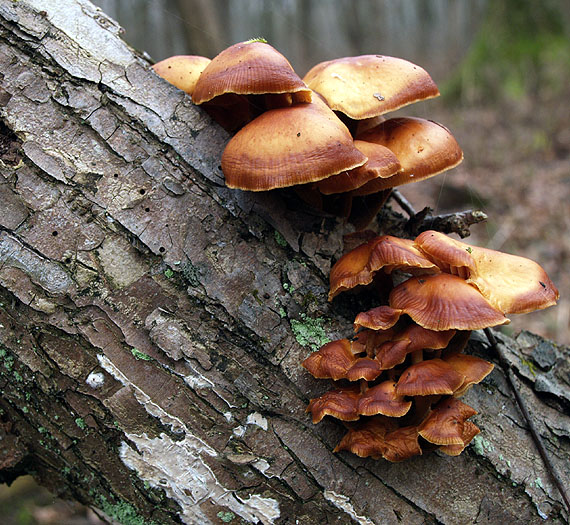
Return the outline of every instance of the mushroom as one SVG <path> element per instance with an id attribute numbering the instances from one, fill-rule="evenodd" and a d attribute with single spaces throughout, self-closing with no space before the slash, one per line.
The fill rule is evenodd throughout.
<path id="1" fill-rule="evenodd" d="M 319 350 L 314 352 L 302 362 L 302 366 L 306 368 L 315 378 L 330 378 L 334 380 L 345 378 L 347 372 L 356 361 L 352 348 L 351 342 L 347 339 L 341 339 L 324 344 Z"/>
<path id="2" fill-rule="evenodd" d="M 473 356 L 459 353 L 444 357 L 443 360 L 465 378 L 460 386 L 453 394 L 456 398 L 462 395 L 474 384 L 478 384 L 493 370 L 494 365 L 480 358 Z"/>
<path id="3" fill-rule="evenodd" d="M 152 68 L 157 74 L 168 82 L 190 95 L 192 95 L 196 84 L 202 72 L 211 61 L 209 58 L 193 55 L 175 55 L 167 58 L 154 64 Z"/>
<path id="4" fill-rule="evenodd" d="M 351 193 L 357 196 L 366 195 L 397 186 L 429 178 L 458 165 L 463 160 L 463 153 L 456 140 L 444 126 L 435 122 L 419 118 L 401 117 L 387 120 L 357 136 L 359 140 L 371 142 L 387 147 L 396 155 L 402 167 L 401 171 L 387 178 L 375 178 Z"/>
<path id="5" fill-rule="evenodd" d="M 360 415 L 369 416 L 380 414 L 391 417 L 402 417 L 408 412 L 413 402 L 404 400 L 404 396 L 396 392 L 396 382 L 387 380 L 369 388 L 359 397 L 357 410 Z"/>
<path id="6" fill-rule="evenodd" d="M 355 140 L 353 145 L 369 159 L 364 165 L 342 173 L 334 175 L 315 184 L 318 190 L 325 195 L 329 195 L 347 192 L 358 188 L 370 181 L 378 177 L 383 178 L 389 177 L 398 172 L 401 168 L 400 164 L 396 156 L 386 147 L 376 144 L 359 140 Z"/>
<path id="7" fill-rule="evenodd" d="M 359 419 L 358 404 L 361 394 L 360 386 L 350 386 L 352 387 L 334 389 L 327 392 L 318 398 L 312 399 L 307 407 L 306 412 L 312 413 L 312 420 L 315 424 L 322 420 L 327 414 L 343 421 L 354 421 Z"/>
<path id="8" fill-rule="evenodd" d="M 431 330 L 473 330 L 505 324 L 511 322 L 501 312 L 488 302 L 478 290 L 459 277 L 445 273 L 411 278 L 394 288 L 390 294 L 389 301 L 392 308 L 408 315 L 419 325 Z"/>
<path id="9" fill-rule="evenodd" d="M 271 94 L 291 94 L 292 102 L 311 102 L 311 91 L 294 71 L 287 59 L 273 47 L 264 42 L 253 40 L 232 45 L 218 54 L 204 70 L 194 90 L 193 99 L 194 103 L 201 104 L 211 101 L 215 98 L 227 94 L 248 95 Z"/>
<path id="10" fill-rule="evenodd" d="M 371 283 L 376 272 L 382 269 L 387 275 L 396 270 L 401 269 L 410 273 L 431 273 L 440 271 L 436 265 L 426 258 L 420 251 L 416 249 L 412 241 L 386 235 L 377 237 L 342 256 L 333 266 L 330 273 L 330 282 L 329 301 L 342 292 L 360 285 L 366 285 Z"/>
<path id="11" fill-rule="evenodd" d="M 554 305 L 559 297 L 559 292 L 540 265 L 529 259 L 467 244 L 435 231 L 425 231 L 414 240 L 415 244 L 424 254 L 444 271 L 458 275 L 477 288 L 490 303 L 505 314 L 518 313 L 526 313 Z"/>
<path id="12" fill-rule="evenodd" d="M 317 64 L 305 75 L 304 80 L 309 87 L 323 96 L 327 103 L 333 110 L 342 112 L 352 119 L 363 119 L 375 117 L 414 102 L 431 98 L 440 95 L 437 87 L 427 72 L 420 67 L 402 59 L 379 55 L 363 55 L 336 59 Z"/>
<path id="13" fill-rule="evenodd" d="M 451 365 L 440 359 L 434 358 L 411 365 L 402 374 L 396 386 L 396 394 L 403 396 L 419 396 L 442 395 L 451 395 L 463 384 L 464 376 L 455 370 Z"/>
<path id="14" fill-rule="evenodd" d="M 419 427 L 419 433 L 423 438 L 432 443 L 439 445 L 464 445 L 463 435 L 465 420 L 478 413 L 474 409 L 455 398 L 452 397 L 441 400 Z"/>
<path id="15" fill-rule="evenodd" d="M 222 168 L 228 187 L 253 191 L 262 191 L 318 181 L 347 170 L 363 165 L 368 159 L 354 147 L 352 138 L 346 127 L 327 106 L 315 97 L 314 102 L 267 111 L 245 126 L 229 141 L 222 155 Z"/>
<path id="16" fill-rule="evenodd" d="M 460 454 L 476 435 L 480 433 L 480 429 L 476 425 L 469 421 L 464 421 L 463 426 L 463 431 L 461 435 L 461 438 L 463 442 L 460 446 L 460 444 L 443 445 L 439 447 L 439 450 L 444 453 L 451 456 L 457 456 Z"/>

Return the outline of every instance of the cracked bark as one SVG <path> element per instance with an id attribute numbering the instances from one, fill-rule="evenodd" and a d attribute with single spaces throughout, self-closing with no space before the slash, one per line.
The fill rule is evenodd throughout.
<path id="1" fill-rule="evenodd" d="M 566 516 L 499 368 L 465 399 L 480 412 L 475 419 L 483 433 L 458 459 L 432 454 L 399 465 L 331 453 L 344 429 L 333 420 L 313 426 L 304 413 L 306 402 L 330 386 L 310 378 L 298 365 L 324 333 L 333 339 L 350 333 L 355 298 L 326 303 L 326 276 L 332 259 L 341 253 L 343 226 L 338 220 L 290 210 L 280 194 L 252 195 L 226 190 L 218 164 L 227 136 L 183 95 L 150 72 L 147 62 L 120 41 L 118 25 L 84 0 L 24 0 L 0 3 L 0 345 L 0 480 L 8 481 L 29 472 L 57 494 L 79 500 L 124 523 L 216 523 L 241 519 L 265 523 L 475 523 L 564 521 Z M 550 454 L 568 483 L 569 448 L 568 350 L 524 332 L 516 341 L 501 337 Z M 471 352 L 485 356 L 488 346 L 477 334 L 470 343 Z M 301 332 L 311 318 L 313 331 Z"/>

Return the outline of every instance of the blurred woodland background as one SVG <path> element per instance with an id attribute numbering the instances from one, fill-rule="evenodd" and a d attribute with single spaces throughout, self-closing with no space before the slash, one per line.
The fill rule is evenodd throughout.
<path id="1" fill-rule="evenodd" d="M 498 3 L 487 0 L 409 0 L 398 2 L 385 0 L 161 0 L 95 0 L 95 4 L 125 27 L 124 39 L 155 62 L 175 54 L 195 54 L 212 57 L 233 43 L 261 36 L 285 55 L 301 77 L 319 61 L 345 56 L 369 53 L 400 56 L 425 68 L 439 86 L 442 97 L 406 108 L 401 113 L 436 120 L 450 129 L 465 152 L 465 161 L 456 169 L 423 182 L 402 187 L 401 191 L 418 211 L 428 205 L 438 214 L 470 208 L 485 210 L 490 220 L 473 228 L 468 242 L 532 258 L 544 267 L 562 294 L 557 307 L 515 319 L 505 330 L 513 333 L 526 328 L 562 344 L 570 344 L 570 4 L 567 0 L 504 0 Z M 48 493 L 39 494 L 30 479 L 22 478 L 9 489 L 0 485 L 0 514 L 5 524 L 101 524 L 94 514 L 70 504 L 55 503 Z"/>

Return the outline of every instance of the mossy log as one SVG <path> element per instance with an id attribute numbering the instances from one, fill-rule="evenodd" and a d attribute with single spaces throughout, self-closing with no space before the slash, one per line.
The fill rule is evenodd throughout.
<path id="1" fill-rule="evenodd" d="M 58 495 L 78 500 L 121 523 L 407 523 L 522 523 L 563 522 L 567 516 L 499 367 L 465 398 L 480 414 L 473 419 L 483 432 L 459 458 L 432 453 L 398 465 L 331 452 L 345 430 L 333 419 L 314 426 L 305 413 L 306 402 L 329 388 L 328 382 L 314 380 L 298 365 L 320 342 L 350 334 L 355 299 L 327 301 L 327 272 L 342 248 L 343 221 L 290 208 L 278 193 L 249 195 L 226 189 L 218 164 L 228 136 L 182 93 L 152 73 L 148 61 L 121 41 L 119 26 L 85 0 L 3 0 L 0 7 L 0 481 L 9 481 L 28 472 Z M 551 456 L 569 486 L 570 434 L 567 349 L 525 333 L 514 340 L 500 336 L 519 376 L 521 389 Z M 482 356 L 489 353 L 488 343 L 475 335 L 469 349 Z"/>

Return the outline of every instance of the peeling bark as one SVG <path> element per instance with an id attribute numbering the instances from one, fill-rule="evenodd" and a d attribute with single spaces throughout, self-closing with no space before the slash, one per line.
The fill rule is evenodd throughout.
<path id="1" fill-rule="evenodd" d="M 155 76 L 146 60 L 119 40 L 119 26 L 85 0 L 24 0 L 0 2 L 0 359 L 0 480 L 7 481 L 29 472 L 57 494 L 78 500 L 123 523 L 215 523 L 226 522 L 297 523 L 523 523 L 562 522 L 568 517 L 529 436 L 500 368 L 465 399 L 480 412 L 474 420 L 483 432 L 460 458 L 431 454 L 397 465 L 331 452 L 344 430 L 335 420 L 313 426 L 304 412 L 307 401 L 329 386 L 307 376 L 298 363 L 325 339 L 350 334 L 355 300 L 327 302 L 326 273 L 342 248 L 343 225 L 336 219 L 291 209 L 292 201 L 277 192 L 251 195 L 226 189 L 218 166 L 227 135 L 182 93 Z M 569 485 L 568 350 L 525 332 L 515 340 L 500 336 L 519 375 L 522 390 L 550 453 Z M 489 345 L 475 335 L 470 344 L 471 352 L 485 356 Z"/>

